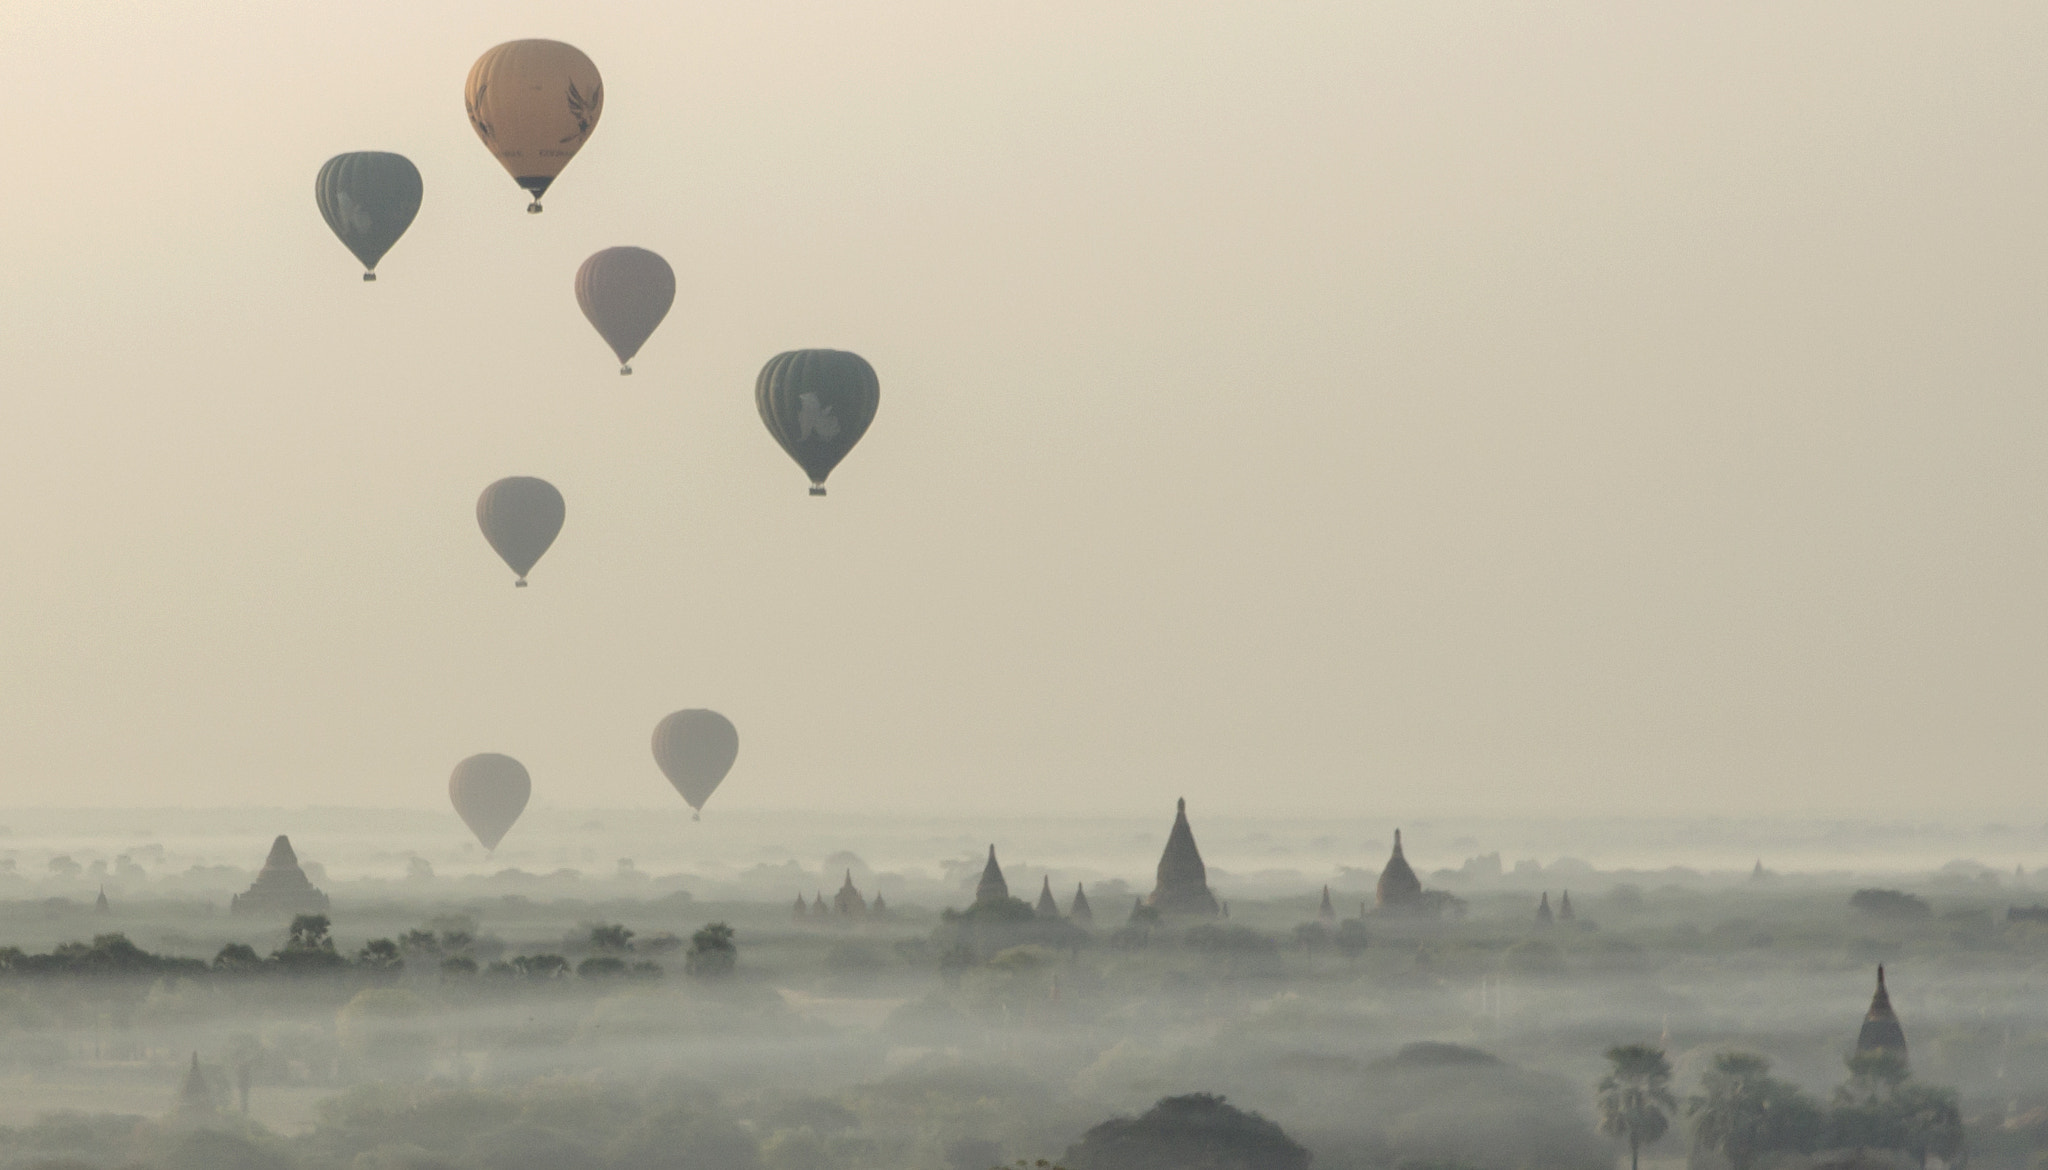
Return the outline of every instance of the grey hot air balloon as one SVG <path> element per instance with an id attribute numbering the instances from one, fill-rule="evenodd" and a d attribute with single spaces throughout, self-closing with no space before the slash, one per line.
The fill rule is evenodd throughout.
<path id="1" fill-rule="evenodd" d="M 873 368 L 855 353 L 825 349 L 810 349 L 781 353 L 765 364 L 756 381 L 756 405 L 770 433 L 811 478 L 810 495 L 825 496 L 824 480 L 866 432 L 874 417 L 879 403 L 879 383 Z"/>
<path id="2" fill-rule="evenodd" d="M 531 795 L 531 779 L 525 767 L 511 757 L 496 753 L 483 753 L 463 759 L 452 772 L 449 783 L 450 799 L 456 811 L 487 850 L 494 850 L 521 814 Z"/>
<path id="3" fill-rule="evenodd" d="M 369 151 L 341 154 L 325 162 L 316 179 L 316 200 L 324 220 L 364 267 L 364 281 L 375 281 L 375 266 L 411 225 L 422 202 L 423 186 L 419 172 L 409 160 L 395 153 Z"/>
<path id="4" fill-rule="evenodd" d="M 526 587 L 526 575 L 554 541 L 565 520 L 565 503 L 560 493 L 548 482 L 534 477 L 516 476 L 499 480 L 485 489 L 477 501 L 477 520 L 489 544 L 517 574 L 517 587 Z"/>
<path id="5" fill-rule="evenodd" d="M 656 762 L 678 792 L 698 814 L 734 764 L 739 746 L 735 725 L 719 713 L 704 709 L 686 709 L 669 714 L 655 727 L 652 744 Z"/>
<path id="6" fill-rule="evenodd" d="M 631 360 L 668 313 L 675 297 L 676 281 L 670 265 L 657 253 L 637 247 L 612 247 L 591 255 L 578 270 L 574 284 L 578 305 L 621 362 L 620 374 L 632 374 Z"/>

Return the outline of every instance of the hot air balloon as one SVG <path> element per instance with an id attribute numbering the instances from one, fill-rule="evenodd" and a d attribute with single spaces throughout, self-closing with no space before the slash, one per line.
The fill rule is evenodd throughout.
<path id="1" fill-rule="evenodd" d="M 478 523 L 489 544 L 517 575 L 516 587 L 526 587 L 526 575 L 558 536 L 565 518 L 565 503 L 559 491 L 546 481 L 534 477 L 516 476 L 499 480 L 484 489 L 477 502 Z"/>
<path id="2" fill-rule="evenodd" d="M 575 278 L 575 293 L 580 308 L 621 362 L 620 374 L 631 375 L 630 361 L 667 314 L 677 291 L 674 274 L 668 263 L 655 252 L 635 247 L 612 247 L 593 254 L 580 267 Z"/>
<path id="3" fill-rule="evenodd" d="M 413 222 L 422 201 L 423 185 L 418 169 L 401 154 L 367 151 L 341 154 L 325 162 L 316 179 L 316 201 L 326 223 L 364 266 L 364 281 L 375 281 L 375 266 Z"/>
<path id="4" fill-rule="evenodd" d="M 450 799 L 456 811 L 487 850 L 494 850 L 521 814 L 531 795 L 531 780 L 526 768 L 513 758 L 497 753 L 483 753 L 466 758 L 456 765 L 449 782 Z"/>
<path id="5" fill-rule="evenodd" d="M 697 815 L 733 765 L 739 748 L 736 728 L 726 717 L 707 709 L 686 709 L 669 714 L 655 728 L 652 741 L 654 757 L 659 767 Z"/>
<path id="6" fill-rule="evenodd" d="M 475 131 L 520 186 L 533 195 L 528 212 L 541 212 L 540 198 L 586 141 L 602 114 L 603 84 L 594 63 L 575 47 L 551 40 L 530 39 L 508 42 L 490 49 L 474 63 L 465 85 L 465 105 Z"/>
<path id="7" fill-rule="evenodd" d="M 781 353 L 766 363 L 756 381 L 756 405 L 770 433 L 811 478 L 810 495 L 825 496 L 824 480 L 866 432 L 876 413 L 879 399 L 879 382 L 871 365 L 854 353 L 825 349 L 810 349 Z"/>

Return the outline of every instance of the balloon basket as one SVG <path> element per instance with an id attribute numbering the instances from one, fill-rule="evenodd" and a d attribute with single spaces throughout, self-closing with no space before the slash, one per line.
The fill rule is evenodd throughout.
<path id="1" fill-rule="evenodd" d="M 515 581 L 515 588 L 528 588 L 528 583 L 523 577 Z"/>
<path id="2" fill-rule="evenodd" d="M 630 365 L 622 365 L 619 372 L 621 376 L 627 376 L 632 375 L 633 371 Z"/>
<path id="3" fill-rule="evenodd" d="M 701 811 L 697 812 L 693 812 L 692 821 L 697 822 L 701 821 Z"/>
<path id="4" fill-rule="evenodd" d="M 809 490 L 808 495 L 815 497 L 822 497 L 827 494 L 825 486 L 819 485 L 812 485 Z"/>
<path id="5" fill-rule="evenodd" d="M 366 282 L 373 282 L 377 280 L 377 276 L 374 272 L 366 271 L 363 275 L 363 280 Z"/>
<path id="6" fill-rule="evenodd" d="M 530 214 L 537 214 L 541 213 L 543 209 L 541 203 L 537 200 L 531 202 L 526 210 Z"/>

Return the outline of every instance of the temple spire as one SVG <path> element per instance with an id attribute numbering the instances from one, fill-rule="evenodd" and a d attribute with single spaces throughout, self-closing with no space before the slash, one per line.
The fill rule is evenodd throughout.
<path id="1" fill-rule="evenodd" d="M 1405 911 L 1417 908 L 1421 903 L 1423 890 L 1419 879 L 1405 858 L 1400 830 L 1396 828 L 1392 853 L 1378 880 L 1375 893 L 1377 907 L 1389 911 Z"/>
<path id="2" fill-rule="evenodd" d="M 1220 906 L 1206 883 L 1206 868 L 1200 856 L 1185 811 L 1185 798 L 1177 801 L 1176 817 L 1156 871 L 1157 885 L 1147 901 L 1163 914 L 1182 914 L 1215 917 L 1220 913 Z"/>
<path id="3" fill-rule="evenodd" d="M 1042 919 L 1056 919 L 1060 917 L 1058 907 L 1050 889 L 1049 874 L 1043 880 L 1041 894 L 1035 907 L 1037 916 Z"/>
<path id="4" fill-rule="evenodd" d="M 1893 1009 L 1886 986 L 1883 965 L 1877 967 L 1877 984 L 1871 1003 L 1859 1033 L 1856 1049 L 1858 1053 L 1880 1050 L 1895 1052 L 1903 1060 L 1907 1055 L 1907 1047 L 1902 1027 Z"/>
<path id="5" fill-rule="evenodd" d="M 1086 895 L 1083 885 L 1077 882 L 1076 892 L 1070 908 L 1069 915 L 1070 920 L 1083 925 L 1093 925 L 1092 909 Z"/>
<path id="6" fill-rule="evenodd" d="M 995 847 L 991 843 L 983 874 L 977 886 L 975 901 L 977 905 L 1006 900 L 1009 896 L 1008 887 L 996 858 Z"/>

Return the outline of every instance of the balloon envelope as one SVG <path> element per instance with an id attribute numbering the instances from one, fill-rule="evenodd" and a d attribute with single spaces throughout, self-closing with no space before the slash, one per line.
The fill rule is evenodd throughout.
<path id="1" fill-rule="evenodd" d="M 782 353 L 771 359 L 757 376 L 756 405 L 770 433 L 812 479 L 811 495 L 825 495 L 825 478 L 863 436 L 875 416 L 879 400 L 879 382 L 871 365 L 854 353 L 825 349 L 809 349 Z"/>
<path id="2" fill-rule="evenodd" d="M 454 808 L 487 850 L 494 850 L 521 814 L 531 795 L 531 778 L 524 766 L 511 757 L 495 753 L 483 753 L 463 759 L 452 772 L 449 783 L 449 795 Z"/>
<path id="3" fill-rule="evenodd" d="M 417 168 L 401 154 L 369 151 L 341 154 L 324 163 L 316 179 L 316 201 L 326 223 L 365 267 L 365 280 L 374 280 L 375 266 L 413 222 L 422 202 L 423 184 Z"/>
<path id="4" fill-rule="evenodd" d="M 471 68 L 465 87 L 465 105 L 475 131 L 517 183 L 534 196 L 528 211 L 539 212 L 541 196 L 585 142 L 600 118 L 603 101 L 602 81 L 594 64 L 580 50 L 559 41 L 533 39 L 508 42 L 486 51 Z"/>
<path id="5" fill-rule="evenodd" d="M 672 713 L 659 723 L 653 733 L 653 754 L 659 767 L 690 806 L 699 812 L 734 764 L 739 747 L 736 729 L 724 716 L 706 709 L 687 709 Z"/>
<path id="6" fill-rule="evenodd" d="M 578 305 L 620 361 L 622 375 L 632 372 L 628 364 L 667 314 L 675 298 L 676 284 L 671 266 L 657 253 L 636 247 L 613 247 L 591 255 L 578 270 L 574 284 Z"/>
<path id="7" fill-rule="evenodd" d="M 517 575 L 517 585 L 524 588 L 526 575 L 554 541 L 565 520 L 565 503 L 560 493 L 548 482 L 534 477 L 516 476 L 499 480 L 486 488 L 477 501 L 477 521 L 489 544 Z"/>

